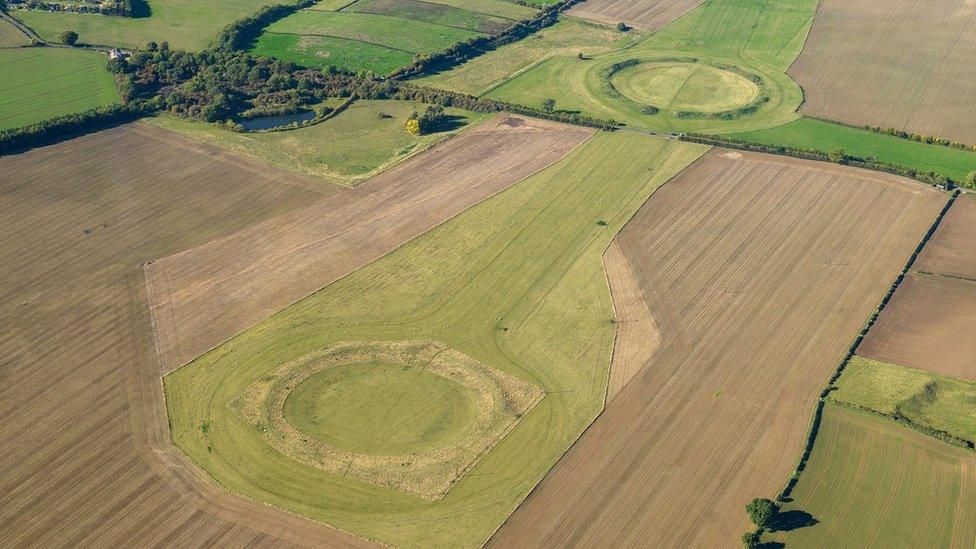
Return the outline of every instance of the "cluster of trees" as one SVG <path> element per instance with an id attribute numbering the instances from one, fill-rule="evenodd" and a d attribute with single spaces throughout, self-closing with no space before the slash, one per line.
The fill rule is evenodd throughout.
<path id="1" fill-rule="evenodd" d="M 414 135 L 422 135 L 434 132 L 446 122 L 448 118 L 444 111 L 443 107 L 439 105 L 432 105 L 427 108 L 423 115 L 419 115 L 416 111 L 411 115 L 406 122 L 406 131 Z"/>
<path id="2" fill-rule="evenodd" d="M 6 5 L 17 6 L 33 10 L 54 11 L 76 13 L 99 14 L 103 15 L 131 17 L 133 13 L 132 0 L 88 0 L 84 2 L 71 3 L 48 2 L 41 0 L 6 0 Z"/>
<path id="3" fill-rule="evenodd" d="M 964 150 L 968 150 L 976 152 L 976 145 L 969 145 L 952 141 L 947 139 L 899 130 L 892 128 L 882 128 L 868 125 L 864 128 L 874 132 L 897 137 L 923 143 L 939 145 Z"/>
<path id="4" fill-rule="evenodd" d="M 481 36 L 457 43 L 445 50 L 437 53 L 418 55 L 410 65 L 392 72 L 390 77 L 406 79 L 447 70 L 495 49 L 503 45 L 517 41 L 557 22 L 559 12 L 563 11 L 583 0 L 564 0 L 545 7 L 531 19 L 520 21 L 502 32 L 494 36 Z"/>
<path id="5" fill-rule="evenodd" d="M 689 141 L 737 149 L 777 154 L 813 160 L 826 161 L 870 169 L 916 179 L 921 182 L 949 190 L 958 186 L 960 182 L 951 178 L 932 171 L 923 171 L 904 166 L 881 161 L 873 157 L 860 157 L 848 154 L 844 149 L 833 149 L 827 153 L 813 149 L 806 149 L 746 142 L 723 137 L 692 134 L 685 134 L 682 139 Z M 976 185 L 976 176 L 972 184 Z"/>

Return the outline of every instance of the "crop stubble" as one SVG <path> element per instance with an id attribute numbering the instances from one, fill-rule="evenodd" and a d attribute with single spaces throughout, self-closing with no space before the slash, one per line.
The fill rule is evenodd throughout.
<path id="1" fill-rule="evenodd" d="M 845 122 L 897 128 L 976 145 L 976 95 L 971 91 L 976 79 L 976 65 L 972 59 L 976 44 L 976 4 L 971 0 L 934 0 L 926 2 L 907 0 L 876 0 L 853 2 L 846 0 L 824 0 L 820 5 L 803 51 L 788 73 L 806 90 L 802 112 Z"/>
<path id="2" fill-rule="evenodd" d="M 945 201 L 940 193 L 897 177 L 812 162 L 714 150 L 654 194 L 617 237 L 662 335 L 663 345 L 491 540 L 497 546 L 637 545 L 648 540 L 663 546 L 732 546 L 748 525 L 743 505 L 754 496 L 775 494 L 803 448 L 814 401 L 848 345 Z"/>
<path id="3" fill-rule="evenodd" d="M 274 313 L 393 250 L 458 213 L 562 158 L 591 135 L 592 130 L 506 115 L 501 115 L 356 187 L 286 215 L 277 217 L 234 234 L 156 261 L 146 267 L 157 350 L 166 372 L 171 371 Z"/>
<path id="4" fill-rule="evenodd" d="M 322 196 L 287 183 L 302 180 L 153 128 L 129 125 L 1 159 L 0 199 L 5 207 L 0 222 L 0 279 L 7 281 L 0 293 L 0 417 L 3 423 L 0 486 L 0 546 L 119 546 L 132 544 L 254 546 L 314 543 L 346 545 L 361 543 L 357 538 L 221 491 L 169 443 L 158 365 L 152 354 L 141 262 L 242 228 L 250 223 L 293 209 Z"/>

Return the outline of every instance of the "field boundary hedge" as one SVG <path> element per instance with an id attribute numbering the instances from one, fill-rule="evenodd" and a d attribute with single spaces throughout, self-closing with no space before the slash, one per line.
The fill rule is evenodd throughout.
<path id="1" fill-rule="evenodd" d="M 819 396 L 812 418 L 806 444 L 796 467 L 777 497 L 778 501 L 785 502 L 790 501 L 790 496 L 807 464 L 812 453 L 822 420 L 824 410 L 830 393 L 837 388 L 835 384 L 852 358 L 854 357 L 859 346 L 911 269 L 917 258 L 936 231 L 961 192 L 957 190 L 950 195 L 942 209 L 920 241 L 879 304 L 868 317 L 859 333 L 850 346 Z M 899 421 L 909 427 L 913 424 Z M 932 434 L 923 430 L 919 430 L 926 434 Z"/>
<path id="2" fill-rule="evenodd" d="M 251 44 L 261 33 L 267 25 L 303 9 L 314 5 L 317 0 L 300 0 L 293 4 L 279 4 L 264 7 L 254 14 L 235 21 L 223 29 L 214 40 L 213 44 L 216 48 L 228 50 L 236 50 L 240 51 L 248 49 Z"/>
<path id="3" fill-rule="evenodd" d="M 718 136 L 690 133 L 678 135 L 679 139 L 687 141 L 728 148 L 781 155 L 804 159 L 828 162 L 879 171 L 913 179 L 923 183 L 948 190 L 952 190 L 959 186 L 960 182 L 948 177 L 931 172 L 922 172 L 913 168 L 908 168 L 901 165 L 884 162 L 875 159 L 848 155 L 842 150 L 827 152 L 811 149 L 806 149 L 775 145 L 769 145 Z"/>
<path id="4" fill-rule="evenodd" d="M 157 106 L 149 102 L 135 101 L 127 104 L 119 104 L 91 109 L 80 113 L 62 116 L 0 132 L 0 155 L 23 151 L 34 147 L 56 143 L 83 134 L 133 121 L 154 112 Z"/>

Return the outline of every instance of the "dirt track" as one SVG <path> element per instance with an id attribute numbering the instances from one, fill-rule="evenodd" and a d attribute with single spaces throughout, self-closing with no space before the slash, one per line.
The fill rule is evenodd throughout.
<path id="1" fill-rule="evenodd" d="M 944 203 L 945 195 L 900 178 L 825 164 L 714 150 L 654 194 L 617 238 L 662 335 L 663 347 L 619 394 L 495 536 L 494 546 L 602 546 L 735 547 L 749 523 L 743 505 L 754 496 L 773 497 L 791 471 L 803 447 L 816 397 L 870 311 L 874 308 Z"/>
<path id="2" fill-rule="evenodd" d="M 588 129 L 502 115 L 352 189 L 228 236 L 159 260 L 146 267 L 156 344 L 165 371 L 173 370 L 279 310 L 376 259 L 479 202 L 560 159 L 593 134 Z"/>
<path id="3" fill-rule="evenodd" d="M 804 113 L 850 123 L 896 128 L 976 145 L 976 94 L 972 91 L 976 81 L 976 64 L 972 61 L 976 46 L 976 4 L 971 0 L 930 0 L 923 2 L 912 0 L 822 0 L 803 51 L 789 72 L 805 91 Z"/>
<path id="4" fill-rule="evenodd" d="M 246 225 L 299 207 L 322 196 L 295 186 L 296 178 L 150 127 L 128 125 L 0 160 L 0 280 L 5 281 L 0 290 L 0 472 L 0 547 L 102 546 L 260 546 L 297 544 L 360 545 L 358 539 L 329 528 L 221 491 L 169 443 L 158 365 L 153 358 L 142 268 L 142 262 L 242 229 Z"/>
<path id="5" fill-rule="evenodd" d="M 623 22 L 638 29 L 646 31 L 655 31 L 661 28 L 702 4 L 705 0 L 679 0 L 675 1 L 661 0 L 588 0 L 572 7 L 568 13 L 574 16 L 602 23 L 614 25 Z"/>

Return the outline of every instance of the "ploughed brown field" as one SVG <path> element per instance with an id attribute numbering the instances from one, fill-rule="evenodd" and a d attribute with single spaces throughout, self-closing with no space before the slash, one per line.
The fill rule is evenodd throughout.
<path id="1" fill-rule="evenodd" d="M 637 29 L 648 31 L 654 31 L 661 28 L 702 4 L 705 0 L 587 0 L 572 7 L 568 13 L 574 16 L 606 24 L 615 24 L 623 22 Z"/>
<path id="2" fill-rule="evenodd" d="M 976 280 L 976 194 L 965 193 L 959 196 L 946 214 L 935 233 L 923 249 L 913 266 L 914 270 Z"/>
<path id="3" fill-rule="evenodd" d="M 817 396 L 870 312 L 876 306 L 944 204 L 945 195 L 908 180 L 873 172 L 773 156 L 713 150 L 656 192 L 616 238 L 660 334 L 661 346 L 492 539 L 494 546 L 701 546 L 732 547 L 749 525 L 744 505 L 755 496 L 774 497 L 790 474 L 804 446 Z"/>
<path id="4" fill-rule="evenodd" d="M 0 431 L 0 547 L 96 546 L 107 547 L 167 545 L 257 546 L 316 543 L 341 546 L 361 543 L 347 534 L 241 498 L 219 489 L 170 444 L 158 364 L 153 357 L 142 262 L 212 239 L 320 199 L 320 194 L 301 188 L 302 180 L 148 126 L 129 125 L 0 159 L 0 280 L 5 281 L 0 290 Z"/>
<path id="5" fill-rule="evenodd" d="M 594 133 L 588 129 L 502 114 L 362 184 L 285 215 L 273 218 L 234 234 L 156 261 L 146 267 L 156 346 L 165 371 L 171 371 L 285 307 L 378 258 L 477 203 L 564 157 Z"/>
<path id="6" fill-rule="evenodd" d="M 882 361 L 934 372 L 958 378 L 976 380 L 976 340 L 973 336 L 973 328 L 976 324 L 976 198 L 964 193 L 954 202 L 913 266 L 914 271 L 905 278 L 858 349 L 860 355 Z"/>
<path id="7" fill-rule="evenodd" d="M 958 378 L 976 380 L 976 339 L 973 335 L 976 324 L 976 281 L 912 273 L 907 276 L 858 349 L 858 354 L 881 361 L 934 372 Z"/>
<path id="8" fill-rule="evenodd" d="M 946 138 L 969 144 L 976 144 L 976 69 L 973 57 L 976 50 L 976 4 L 971 0 L 932 0 L 921 2 L 914 0 L 822 0 L 803 51 L 789 72 L 805 91 L 804 113 L 850 123 L 889 127 Z"/>

